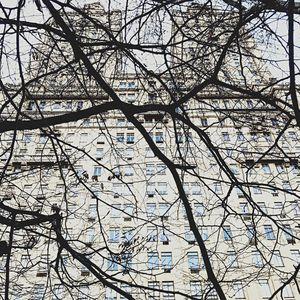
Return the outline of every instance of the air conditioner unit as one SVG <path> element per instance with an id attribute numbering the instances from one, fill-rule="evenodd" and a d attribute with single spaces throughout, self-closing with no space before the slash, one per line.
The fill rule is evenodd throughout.
<path id="1" fill-rule="evenodd" d="M 199 272 L 199 268 L 192 268 L 191 267 L 190 272 L 194 274 L 198 274 Z"/>
<path id="2" fill-rule="evenodd" d="M 36 276 L 39 277 L 43 277 L 47 276 L 47 270 L 45 269 L 40 269 L 39 271 L 38 269 Z"/>
<path id="3" fill-rule="evenodd" d="M 288 240 L 287 238 L 287 243 L 290 244 L 294 245 L 296 242 L 294 238 L 289 238 Z"/>
<path id="4" fill-rule="evenodd" d="M 88 276 L 90 274 L 89 270 L 81 270 L 81 275 L 84 276 Z"/>
<path id="5" fill-rule="evenodd" d="M 251 239 L 249 242 L 249 245 L 254 246 L 258 245 L 257 244 L 257 243 L 255 239 Z"/>

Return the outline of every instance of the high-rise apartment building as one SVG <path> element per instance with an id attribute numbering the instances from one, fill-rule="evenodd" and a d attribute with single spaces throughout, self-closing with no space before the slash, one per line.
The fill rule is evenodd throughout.
<path id="1" fill-rule="evenodd" d="M 209 85 L 177 107 L 173 99 L 183 97 L 187 90 L 206 78 L 211 57 L 205 66 L 199 53 L 192 58 L 195 69 L 191 72 L 176 73 L 175 80 L 167 75 L 149 77 L 141 74 L 111 74 L 118 69 L 113 62 L 105 64 L 103 75 L 127 110 L 134 110 L 138 125 L 128 118 L 121 106 L 114 106 L 114 102 L 104 89 L 82 82 L 86 75 L 81 72 L 82 89 L 72 83 L 67 74 L 59 74 L 48 86 L 45 80 L 26 95 L 23 111 L 30 120 L 46 119 L 40 125 L 24 126 L 23 130 L 9 130 L 1 134 L 1 166 L 3 170 L 1 190 L 1 217 L 15 221 L 17 226 L 3 225 L 0 230 L 1 240 L 12 246 L 9 263 L 10 299 L 98 299 L 115 300 L 126 299 L 112 285 L 129 294 L 135 299 L 175 300 L 192 299 L 219 299 L 216 290 L 208 279 L 206 269 L 209 261 L 216 278 L 228 299 L 269 299 L 274 292 L 284 284 L 288 283 L 274 299 L 299 299 L 296 270 L 300 262 L 299 237 L 299 175 L 298 160 L 300 149 L 297 143 L 300 132 L 296 127 L 288 126 L 284 114 L 249 94 Z M 180 63 L 175 59 L 199 51 L 192 42 L 189 49 L 178 41 L 178 50 L 174 49 L 174 70 Z M 7 254 L 0 258 L 0 293 L 3 298 L 7 277 Z M 179 25 L 191 27 L 188 22 L 179 23 L 189 16 L 194 23 L 196 7 L 192 7 L 177 18 Z M 285 94 L 285 86 L 276 86 L 274 94 Z M 107 17 L 99 6 L 92 14 Z M 198 246 L 199 238 L 194 236 L 197 231 L 207 251 Z M 258 84 L 261 73 L 251 78 L 251 84 Z M 203 76 L 195 77 L 195 72 L 203 67 Z M 238 87 L 247 89 L 240 79 Z M 67 76 L 61 85 L 60 76 Z M 226 79 L 237 78 L 234 73 Z M 182 38 L 181 32 L 174 40 Z M 41 63 L 36 56 L 37 67 Z M 98 65 L 98 57 L 92 65 Z M 232 49 L 233 62 L 236 55 Z M 93 8 L 85 6 L 88 12 Z M 191 229 L 194 220 L 196 227 Z"/>

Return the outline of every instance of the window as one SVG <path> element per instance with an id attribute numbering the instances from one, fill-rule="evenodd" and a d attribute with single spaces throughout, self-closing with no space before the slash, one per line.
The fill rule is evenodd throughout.
<path id="1" fill-rule="evenodd" d="M 53 289 L 53 293 L 52 300 L 58 300 L 63 299 L 64 287 L 63 285 L 59 284 L 55 284 Z"/>
<path id="2" fill-rule="evenodd" d="M 273 206 L 274 212 L 275 215 L 279 215 L 280 216 L 284 214 L 284 210 L 283 203 L 281 202 L 274 202 L 274 208 Z"/>
<path id="3" fill-rule="evenodd" d="M 133 144 L 134 142 L 134 133 L 127 133 L 127 141 L 126 139 L 127 144 Z"/>
<path id="4" fill-rule="evenodd" d="M 95 166 L 94 169 L 93 176 L 100 176 L 102 172 L 102 167 L 98 166 Z"/>
<path id="5" fill-rule="evenodd" d="M 159 216 L 164 217 L 168 216 L 169 214 L 170 204 L 166 203 L 159 203 L 158 208 L 159 206 Z"/>
<path id="6" fill-rule="evenodd" d="M 81 110 L 83 107 L 83 101 L 78 101 L 77 104 L 77 110 Z"/>
<path id="7" fill-rule="evenodd" d="M 295 132 L 289 132 L 288 135 L 289 135 L 289 139 L 292 141 L 297 141 L 297 137 Z"/>
<path id="8" fill-rule="evenodd" d="M 127 97 L 128 103 L 134 103 L 136 99 L 136 95 L 133 93 L 128 93 Z"/>
<path id="9" fill-rule="evenodd" d="M 40 101 L 39 106 L 40 110 L 43 111 L 45 109 L 46 103 L 45 101 Z"/>
<path id="10" fill-rule="evenodd" d="M 167 195 L 167 183 L 165 182 L 158 182 L 157 189 L 158 194 L 161 195 Z"/>
<path id="11" fill-rule="evenodd" d="M 152 183 L 148 182 L 146 187 L 146 191 L 148 196 L 152 196 L 155 195 L 155 183 Z"/>
<path id="12" fill-rule="evenodd" d="M 118 118 L 116 122 L 116 126 L 125 127 L 126 123 L 126 120 L 123 118 Z"/>
<path id="13" fill-rule="evenodd" d="M 261 194 L 262 192 L 260 187 L 258 186 L 253 186 L 252 189 L 254 194 Z"/>
<path id="14" fill-rule="evenodd" d="M 94 220 L 97 218 L 97 205 L 95 204 L 90 204 L 89 207 L 88 216 L 89 214 L 89 219 Z"/>
<path id="15" fill-rule="evenodd" d="M 60 258 L 59 270 L 62 271 L 66 269 L 68 265 L 68 255 L 66 254 L 62 254 Z"/>
<path id="16" fill-rule="evenodd" d="M 192 196 L 193 195 L 200 195 L 201 193 L 201 188 L 199 183 L 195 182 L 191 183 Z"/>
<path id="17" fill-rule="evenodd" d="M 236 164 L 231 164 L 230 167 L 231 172 L 236 175 L 240 172 L 239 171 Z"/>
<path id="18" fill-rule="evenodd" d="M 210 284 L 206 284 L 205 292 L 203 292 L 207 295 L 206 298 L 208 300 L 217 300 L 218 298 L 216 290 L 213 288 L 212 284 L 208 283 Z"/>
<path id="19" fill-rule="evenodd" d="M 160 292 L 158 291 L 153 290 L 149 290 L 148 293 L 148 300 L 158 300 L 160 297 Z M 152 289 L 159 289 L 160 287 L 159 282 L 155 281 L 152 281 L 148 282 L 148 287 Z"/>
<path id="20" fill-rule="evenodd" d="M 94 240 L 95 230 L 94 228 L 88 228 L 86 231 L 86 242 L 90 244 L 93 243 Z"/>
<path id="21" fill-rule="evenodd" d="M 56 111 L 61 109 L 61 102 L 59 101 L 55 101 L 52 106 L 52 108 L 55 112 Z"/>
<path id="22" fill-rule="evenodd" d="M 160 163 L 158 164 L 157 165 L 157 173 L 161 175 L 167 174 L 166 173 L 166 168 L 165 164 L 161 163 Z"/>
<path id="23" fill-rule="evenodd" d="M 135 157 L 134 156 L 134 149 L 132 148 L 126 148 L 125 155 L 127 159 Z"/>
<path id="24" fill-rule="evenodd" d="M 122 237 L 123 241 L 126 241 L 127 242 L 132 240 L 133 236 L 133 228 L 131 227 L 124 227 L 122 231 Z"/>
<path id="25" fill-rule="evenodd" d="M 104 154 L 104 149 L 102 148 L 97 148 L 96 151 L 96 159 L 102 159 Z"/>
<path id="26" fill-rule="evenodd" d="M 117 142 L 119 142 L 123 143 L 125 140 L 124 133 L 117 133 Z"/>
<path id="27" fill-rule="evenodd" d="M 193 295 L 193 298 L 198 299 L 202 299 L 202 295 L 201 282 L 199 281 L 190 281 L 190 292 L 192 297 Z"/>
<path id="28" fill-rule="evenodd" d="M 190 195 L 190 186 L 189 188 L 190 184 L 186 182 L 184 184 L 183 182 L 183 187 L 184 191 L 187 196 Z"/>
<path id="29" fill-rule="evenodd" d="M 284 266 L 282 258 L 279 250 L 273 250 L 271 254 L 271 264 L 276 267 L 282 267 Z"/>
<path id="30" fill-rule="evenodd" d="M 271 240 L 275 239 L 275 236 L 271 225 L 264 225 L 264 232 L 266 239 Z"/>
<path id="31" fill-rule="evenodd" d="M 257 202 L 257 207 L 258 205 L 260 212 L 259 210 L 260 214 L 262 212 L 267 214 L 267 208 L 265 202 Z"/>
<path id="32" fill-rule="evenodd" d="M 262 169 L 265 175 L 266 174 L 270 174 L 271 172 L 271 170 L 268 164 L 262 164 Z"/>
<path id="33" fill-rule="evenodd" d="M 297 175 L 299 174 L 299 168 L 297 164 L 296 163 L 292 163 L 291 166 L 291 168 L 292 174 Z"/>
<path id="34" fill-rule="evenodd" d="M 235 252 L 233 251 L 227 251 L 228 267 L 230 268 L 234 268 L 238 267 L 237 256 Z"/>
<path id="35" fill-rule="evenodd" d="M 39 143 L 44 144 L 47 142 L 47 135 L 42 133 L 41 132 L 39 139 Z"/>
<path id="36" fill-rule="evenodd" d="M 290 225 L 284 225 L 284 232 L 283 230 L 286 239 L 288 243 L 292 243 L 293 244 L 294 242 L 293 233 Z"/>
<path id="37" fill-rule="evenodd" d="M 252 132 L 250 133 L 252 141 L 257 141 L 258 139 L 257 133 L 256 132 Z"/>
<path id="38" fill-rule="evenodd" d="M 146 175 L 154 175 L 155 173 L 155 165 L 153 164 L 146 164 Z"/>
<path id="39" fill-rule="evenodd" d="M 229 225 L 225 225 L 224 227 L 223 225 L 223 233 L 224 241 L 230 241 L 232 238 L 232 234 L 231 229 Z"/>
<path id="40" fill-rule="evenodd" d="M 166 228 L 162 228 L 159 233 L 159 238 L 161 242 L 169 242 L 170 240 L 169 230 L 169 226 L 163 226 Z"/>
<path id="41" fill-rule="evenodd" d="M 131 285 L 130 287 L 128 284 L 123 283 L 122 282 L 120 286 L 121 290 L 122 290 L 128 294 L 131 295 L 132 291 Z M 123 300 L 128 299 L 126 298 L 122 295 L 120 295 L 120 300 Z"/>
<path id="42" fill-rule="evenodd" d="M 188 265 L 189 269 L 194 270 L 192 269 L 196 270 L 199 270 L 199 260 L 198 253 L 196 252 L 188 252 L 187 255 L 188 261 Z"/>
<path id="43" fill-rule="evenodd" d="M 292 189 L 290 183 L 288 181 L 284 181 L 283 184 L 283 189 L 286 191 L 291 191 Z"/>
<path id="44" fill-rule="evenodd" d="M 228 132 L 223 132 L 222 134 L 224 142 L 225 141 L 230 141 L 230 137 Z"/>
<path id="45" fill-rule="evenodd" d="M 119 83 L 119 88 L 121 89 L 125 89 L 127 87 L 127 83 L 122 81 Z"/>
<path id="46" fill-rule="evenodd" d="M 254 107 L 253 104 L 252 100 L 247 100 L 247 107 L 248 109 L 252 109 Z"/>
<path id="47" fill-rule="evenodd" d="M 122 253 L 122 257 L 121 255 L 122 262 L 121 262 L 123 270 L 128 270 L 132 268 L 132 253 L 128 253 L 128 252 L 126 253 Z"/>
<path id="48" fill-rule="evenodd" d="M 125 203 L 124 206 L 124 217 L 131 217 L 134 213 L 134 205 L 130 203 Z"/>
<path id="49" fill-rule="evenodd" d="M 48 263 L 49 258 L 47 254 L 42 254 L 40 258 L 40 261 L 38 267 L 38 273 L 47 273 L 48 267 L 48 265 L 49 261 Z"/>
<path id="50" fill-rule="evenodd" d="M 133 81 L 127 83 L 129 84 L 127 85 L 129 89 L 132 89 L 136 87 L 136 83 Z"/>
<path id="51" fill-rule="evenodd" d="M 117 298 L 117 292 L 111 288 L 110 287 L 106 287 L 105 290 L 105 300 L 116 300 Z"/>
<path id="52" fill-rule="evenodd" d="M 219 195 L 223 193 L 221 183 L 219 182 L 214 182 L 213 191 L 217 194 Z"/>
<path id="53" fill-rule="evenodd" d="M 6 265 L 7 255 L 2 255 L 2 257 L 0 257 L 0 272 L 5 272 L 6 268 Z M 22 265 L 22 261 L 21 259 L 21 263 Z M 23 264 L 22 266 L 24 267 Z M 22 256 L 23 258 L 23 255 Z"/>
<path id="54" fill-rule="evenodd" d="M 150 217 L 155 217 L 156 215 L 156 203 L 147 203 L 146 206 L 147 216 Z"/>
<path id="55" fill-rule="evenodd" d="M 263 265 L 263 259 L 259 251 L 254 250 L 253 252 L 252 250 L 252 260 L 253 264 L 257 267 L 263 267 L 264 263 Z"/>
<path id="56" fill-rule="evenodd" d="M 259 286 L 260 284 L 260 289 L 262 297 L 265 298 L 269 298 L 271 295 L 272 294 L 270 288 L 269 284 L 267 279 L 260 279 L 259 281 L 258 279 Z"/>
<path id="57" fill-rule="evenodd" d="M 26 144 L 31 142 L 32 140 L 32 134 L 25 133 L 23 136 L 23 142 L 26 143 Z"/>
<path id="58" fill-rule="evenodd" d="M 185 239 L 189 242 L 193 242 L 195 241 L 195 237 L 189 226 L 185 226 L 184 229 L 184 235 Z"/>
<path id="59" fill-rule="evenodd" d="M 151 241 L 157 241 L 157 230 L 155 226 L 147 226 L 147 237 L 148 239 L 146 240 Z"/>
<path id="60" fill-rule="evenodd" d="M 42 296 L 44 296 L 45 288 L 44 284 L 35 284 L 33 288 L 32 298 L 30 299 L 35 300 L 41 300 L 45 297 Z"/>
<path id="61" fill-rule="evenodd" d="M 270 133 L 266 132 L 264 134 L 263 132 L 264 139 L 265 137 L 265 141 L 270 142 L 272 141 L 272 137 Z"/>
<path id="62" fill-rule="evenodd" d="M 241 132 L 237 132 L 237 141 L 244 141 L 245 139 L 244 134 Z"/>
<path id="63" fill-rule="evenodd" d="M 281 164 L 276 164 L 276 168 L 278 173 L 282 173 L 286 170 L 284 170 L 284 166 Z"/>
<path id="64" fill-rule="evenodd" d="M 194 203 L 194 212 L 196 217 L 199 217 L 204 216 L 204 207 L 203 203 Z"/>
<path id="65" fill-rule="evenodd" d="M 112 227 L 114 228 L 110 228 L 109 231 L 109 242 L 115 243 L 119 242 L 119 237 L 120 231 L 118 227 Z"/>
<path id="66" fill-rule="evenodd" d="M 300 263 L 300 250 L 295 249 L 291 249 L 293 250 L 290 250 L 292 258 L 295 262 Z"/>
<path id="67" fill-rule="evenodd" d="M 204 126 L 208 126 L 208 120 L 205 118 L 201 118 L 201 125 Z"/>
<path id="68" fill-rule="evenodd" d="M 295 299 L 294 298 L 294 295 L 290 284 L 286 285 L 285 285 L 284 289 L 283 287 L 282 295 L 284 299 L 291 298 Z M 284 285 L 288 279 L 284 279 L 286 280 L 281 280 L 281 285 Z"/>
<path id="69" fill-rule="evenodd" d="M 150 147 L 146 147 L 146 152 L 145 157 L 149 158 L 150 157 L 154 157 L 155 156 L 153 152 Z"/>
<path id="70" fill-rule="evenodd" d="M 208 240 L 208 229 L 204 227 L 201 227 L 200 229 L 200 233 L 202 238 L 204 241 Z"/>
<path id="71" fill-rule="evenodd" d="M 245 299 L 245 295 L 243 289 L 242 283 L 240 282 L 234 282 L 233 285 L 233 289 L 235 293 L 235 299 Z"/>
<path id="72" fill-rule="evenodd" d="M 21 267 L 24 268 L 28 268 L 30 263 L 30 255 L 22 255 L 21 258 Z"/>
<path id="73" fill-rule="evenodd" d="M 175 295 L 172 293 L 167 293 L 172 291 L 174 291 L 174 282 L 172 281 L 163 281 L 162 284 L 162 288 L 165 292 L 163 294 L 163 300 L 171 300 L 175 299 Z"/>
<path id="74" fill-rule="evenodd" d="M 243 215 L 248 214 L 250 213 L 248 203 L 246 202 L 241 202 L 240 205 L 240 210 Z"/>
<path id="75" fill-rule="evenodd" d="M 158 143 L 163 143 L 163 133 L 161 132 L 157 132 L 155 135 L 155 142 Z"/>
<path id="76" fill-rule="evenodd" d="M 108 258 L 108 270 L 111 271 L 117 271 L 118 269 L 118 257 L 117 257 L 113 255 L 112 254 L 109 260 Z"/>
<path id="77" fill-rule="evenodd" d="M 162 252 L 161 255 L 161 265 L 162 269 L 171 269 L 172 267 L 172 252 Z"/>
<path id="78" fill-rule="evenodd" d="M 112 204 L 111 213 L 111 217 L 113 218 L 117 218 L 121 216 L 121 204 Z"/>
<path id="79" fill-rule="evenodd" d="M 159 262 L 158 253 L 156 252 L 148 252 L 148 268 L 149 270 L 158 269 L 159 267 Z"/>
<path id="80" fill-rule="evenodd" d="M 127 176 L 133 176 L 134 172 L 134 170 L 132 166 L 131 165 L 127 165 L 125 166 L 124 175 Z"/>

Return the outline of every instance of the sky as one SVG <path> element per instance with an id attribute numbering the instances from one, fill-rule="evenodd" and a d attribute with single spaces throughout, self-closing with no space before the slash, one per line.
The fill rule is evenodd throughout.
<path id="1" fill-rule="evenodd" d="M 288 29 L 287 24 L 287 17 L 283 14 L 277 14 L 272 18 L 270 18 L 269 26 L 272 30 L 276 31 L 279 37 L 279 40 L 271 39 L 273 43 L 267 44 L 265 39 L 258 43 L 258 47 L 264 50 L 265 58 L 269 58 L 276 62 L 269 65 L 269 68 L 274 77 L 283 77 L 288 75 L 288 69 L 286 47 Z M 19 80 L 18 72 L 13 71 L 13 66 L 15 62 L 15 54 L 16 36 L 12 36 L 6 39 L 5 48 L 10 57 L 9 61 L 1 60 L 1 73 L 3 78 L 7 78 L 5 75 L 15 73 L 15 82 Z M 49 18 L 49 14 L 45 8 L 42 9 L 42 12 L 38 11 L 34 0 L 25 0 L 25 8 L 22 12 L 27 21 L 40 22 L 44 22 Z M 121 1 L 117 0 L 101 0 L 100 3 L 107 9 L 109 5 L 113 8 L 124 9 L 127 3 L 131 12 L 128 16 L 128 20 L 136 14 L 136 8 L 140 1 L 140 0 Z M 134 52 L 136 56 L 149 68 L 157 72 L 157 66 L 162 64 L 163 62 L 160 57 L 146 55 L 143 53 Z M 300 64 L 300 39 L 296 37 L 300 36 L 300 22 L 295 22 L 295 43 L 299 43 L 295 47 L 295 55 L 296 63 Z M 19 1 L 15 0 L 2 0 L 1 5 L 6 6 L 13 7 L 17 5 Z M 100 1 L 94 0 L 74 0 L 73 3 L 78 7 L 83 5 L 83 3 L 94 3 Z M 24 60 L 24 70 L 28 61 L 25 56 L 29 54 L 29 47 L 23 42 Z M 159 24 L 159 20 L 153 20 L 146 30 L 155 30 L 156 24 Z M 170 37 L 170 27 L 164 25 L 164 34 L 167 39 Z M 134 24 L 127 33 L 127 37 L 136 33 L 136 28 Z M 297 21 L 300 21 L 299 16 L 296 16 Z M 0 12 L 0 17 L 4 16 Z M 12 79 L 11 75 L 9 80 Z M 221 0 L 217 2 L 222 2 Z"/>

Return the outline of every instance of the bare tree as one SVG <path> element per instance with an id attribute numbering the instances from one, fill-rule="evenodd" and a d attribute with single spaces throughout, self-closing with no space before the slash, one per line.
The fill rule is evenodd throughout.
<path id="1" fill-rule="evenodd" d="M 292 1 L 158 1 L 133 1 L 84 4 L 73 1 L 43 0 L 0 3 L 1 45 L 1 202 L 1 265 L 0 274 L 2 299 L 18 299 L 19 295 L 32 299 L 60 299 L 67 297 L 74 299 L 160 299 L 215 299 L 252 298 L 284 299 L 299 296 L 298 275 L 300 266 L 299 235 L 299 126 L 298 83 L 299 69 L 294 34 L 299 28 L 299 6 Z"/>

